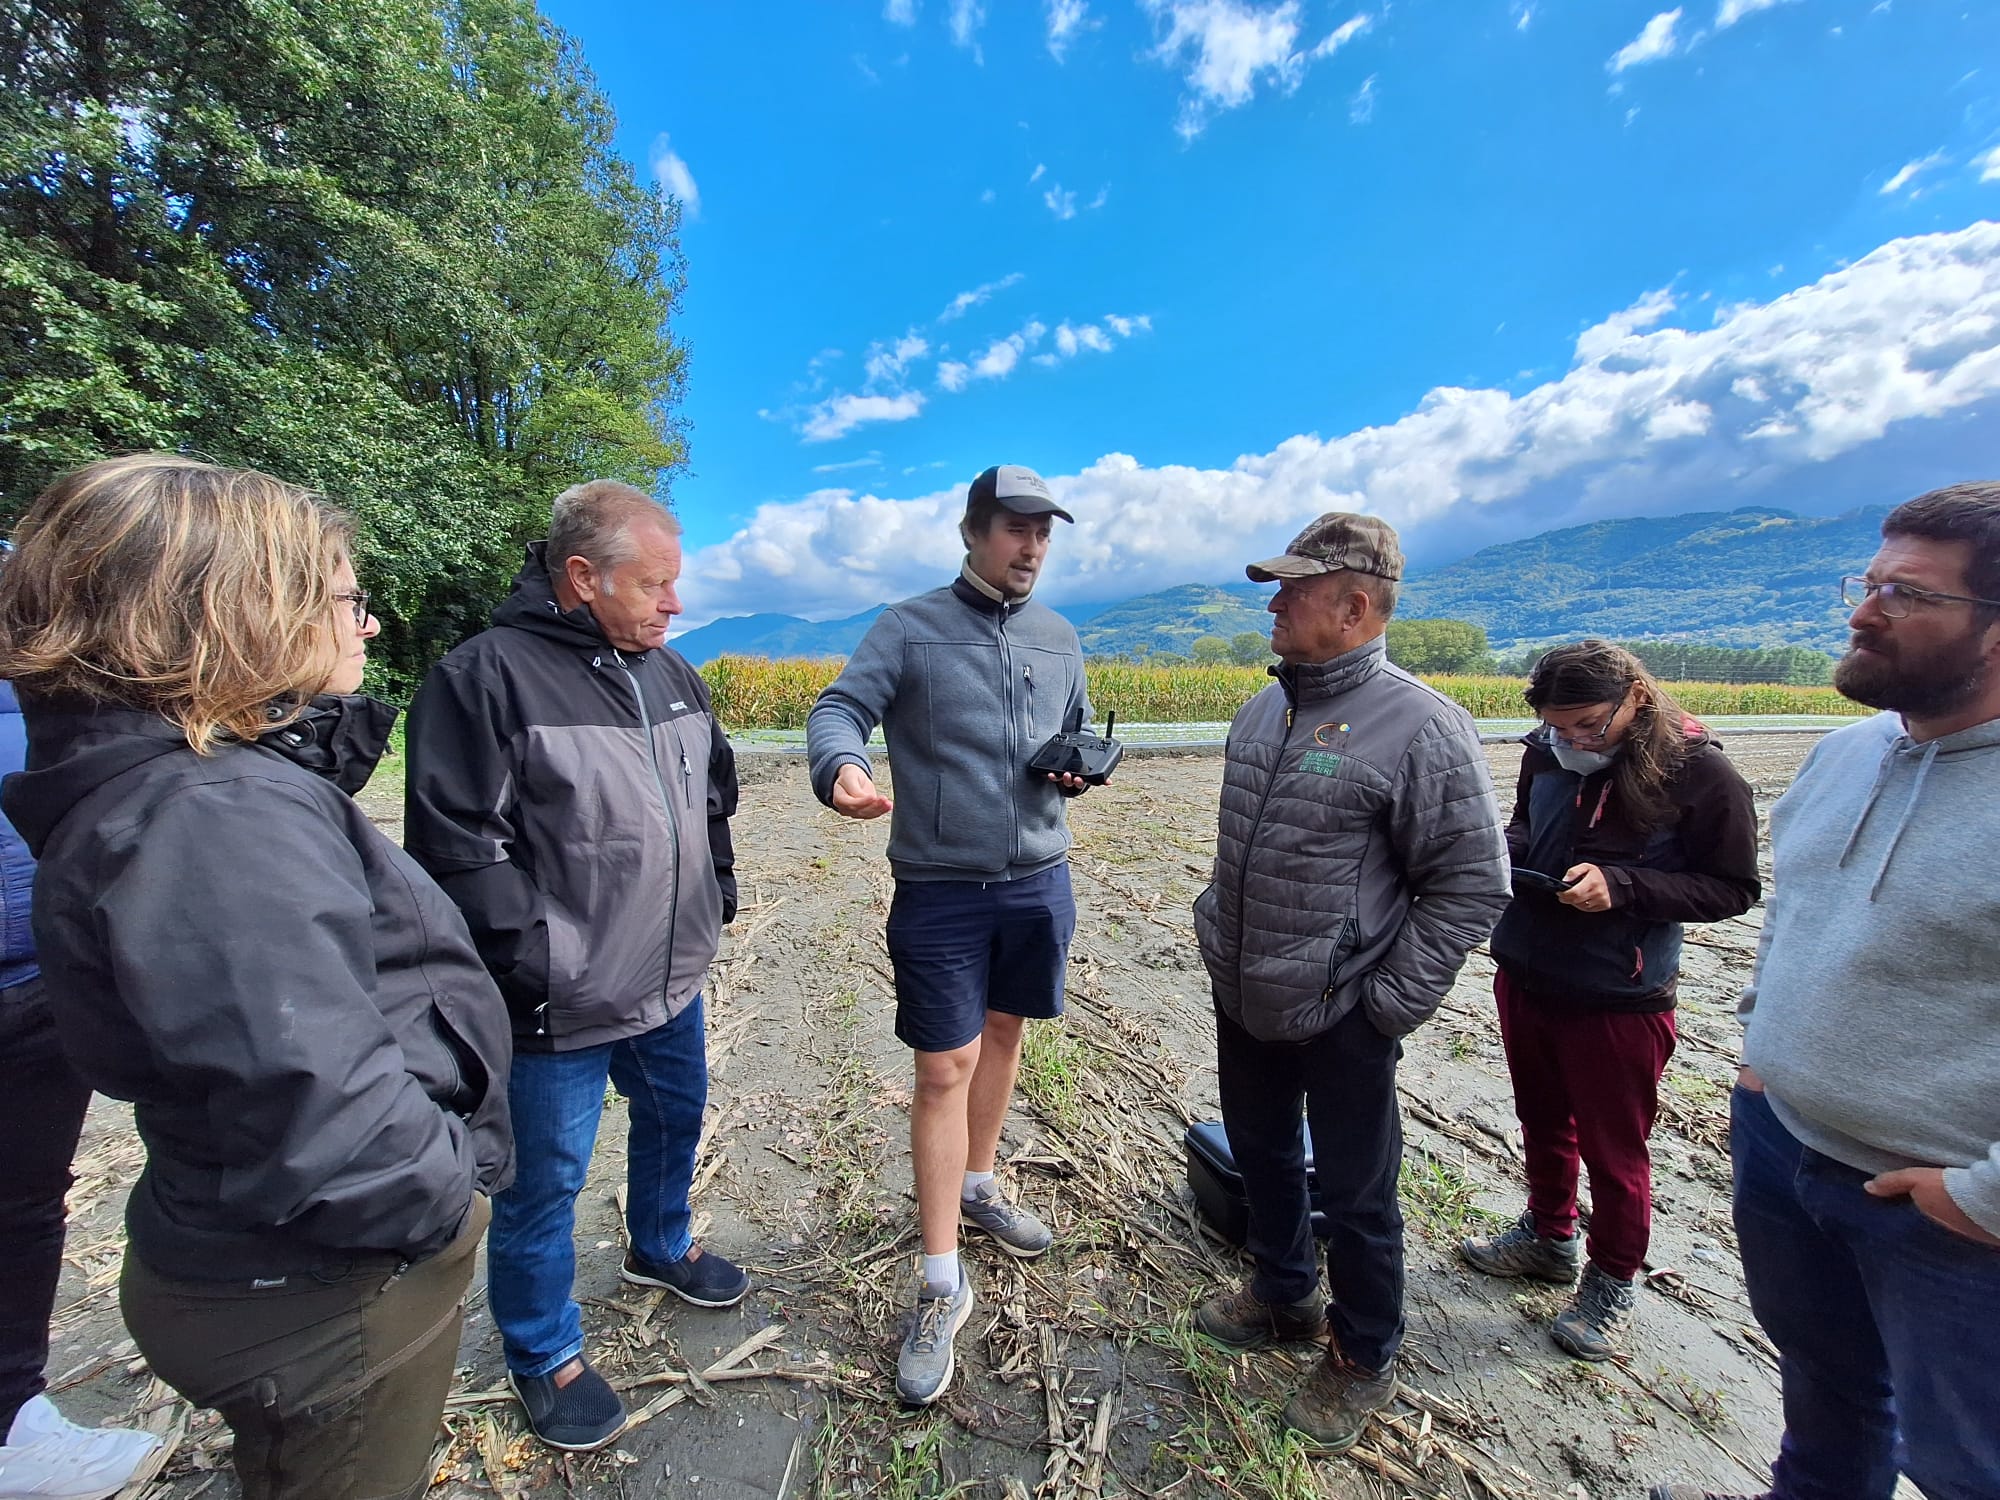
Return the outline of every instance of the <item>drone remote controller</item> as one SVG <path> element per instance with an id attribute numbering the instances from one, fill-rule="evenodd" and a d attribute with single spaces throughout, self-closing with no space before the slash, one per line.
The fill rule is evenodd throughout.
<path id="1" fill-rule="evenodd" d="M 1047 741 L 1036 753 L 1028 765 L 1032 773 L 1076 776 L 1091 786 L 1103 785 L 1123 758 L 1123 747 L 1111 734 L 1116 717 L 1115 712 L 1107 715 L 1104 735 L 1098 735 L 1085 730 L 1058 734 Z"/>

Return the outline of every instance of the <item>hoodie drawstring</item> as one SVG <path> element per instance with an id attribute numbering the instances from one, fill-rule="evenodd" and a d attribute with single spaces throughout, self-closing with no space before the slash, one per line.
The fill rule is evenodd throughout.
<path id="1" fill-rule="evenodd" d="M 1873 902 L 1886 877 L 1891 861 L 1902 838 L 1914 815 L 1926 778 L 1938 752 L 1938 742 L 1934 740 L 1928 743 L 1918 768 L 1909 797 L 1892 835 L 1880 866 L 1869 889 L 1869 900 Z"/>
<path id="2" fill-rule="evenodd" d="M 1865 800 L 1859 817 L 1844 846 L 1836 863 L 1836 868 L 1844 868 L 1854 850 L 1890 775 L 1897 756 L 1897 742 L 1892 741 L 1883 754 L 1876 777 Z"/>

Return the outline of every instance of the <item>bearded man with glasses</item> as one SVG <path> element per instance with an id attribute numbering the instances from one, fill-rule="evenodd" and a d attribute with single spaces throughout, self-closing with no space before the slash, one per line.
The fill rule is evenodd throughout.
<path id="1" fill-rule="evenodd" d="M 1852 637 L 1834 680 L 1844 695 L 1885 712 L 1824 737 L 1771 814 L 1774 878 L 1752 982 L 1742 995 L 1746 1060 L 1732 1102 L 1735 1220 L 1752 1308 L 1779 1351 L 1786 1428 L 1768 1494 L 1776 1500 L 1888 1500 L 1904 1473 L 1932 1500 L 2000 1497 L 2000 1091 L 2000 557 L 2000 482 L 1937 490 L 1897 508 L 1883 521 L 1883 544 L 1862 577 L 1843 580 Z M 1710 1494 L 1693 1486 L 1657 1485 L 1652 1500 L 1697 1500 Z"/>

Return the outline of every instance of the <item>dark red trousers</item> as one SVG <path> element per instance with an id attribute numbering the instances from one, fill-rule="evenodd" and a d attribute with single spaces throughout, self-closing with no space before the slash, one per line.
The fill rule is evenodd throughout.
<path id="1" fill-rule="evenodd" d="M 1639 1014 L 1595 1011 L 1539 997 L 1497 971 L 1495 995 L 1523 1138 L 1529 1205 L 1539 1235 L 1562 1238 L 1576 1230 L 1579 1162 L 1589 1171 L 1593 1213 L 1586 1248 L 1589 1259 L 1610 1275 L 1627 1281 L 1639 1274 L 1648 1245 L 1652 1205 L 1649 1137 L 1657 1116 L 1659 1082 L 1677 1041 L 1673 1011 Z"/>

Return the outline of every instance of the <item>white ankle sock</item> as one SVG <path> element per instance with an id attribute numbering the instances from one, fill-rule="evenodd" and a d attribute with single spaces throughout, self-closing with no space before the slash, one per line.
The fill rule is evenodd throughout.
<path id="1" fill-rule="evenodd" d="M 992 1170 L 981 1172 L 965 1171 L 961 1197 L 968 1200 L 974 1198 L 978 1188 L 985 1184 L 993 1181 L 995 1175 Z"/>
<path id="2" fill-rule="evenodd" d="M 929 1290 L 956 1290 L 960 1280 L 959 1252 L 955 1249 L 942 1255 L 923 1254 L 923 1274 Z"/>

